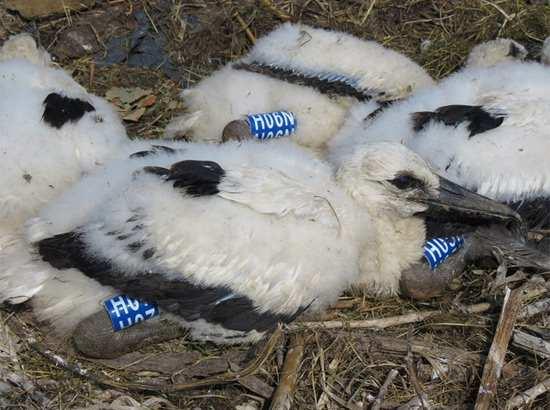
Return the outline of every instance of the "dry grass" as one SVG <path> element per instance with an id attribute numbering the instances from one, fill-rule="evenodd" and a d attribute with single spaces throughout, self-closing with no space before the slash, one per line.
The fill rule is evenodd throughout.
<path id="1" fill-rule="evenodd" d="M 443 0 L 365 0 L 238 1 L 224 0 L 112 0 L 100 2 L 95 10 L 28 23 L 0 7 L 0 42 L 9 34 L 32 29 L 53 54 L 60 55 L 59 64 L 72 72 L 76 79 L 93 92 L 103 96 L 110 87 L 139 87 L 152 89 L 158 100 L 137 123 L 128 124 L 131 135 L 152 138 L 160 136 L 167 121 L 183 108 L 176 98 L 179 90 L 196 82 L 227 62 L 244 54 L 255 40 L 283 21 L 299 21 L 316 26 L 347 31 L 365 39 L 374 39 L 409 56 L 421 64 L 437 79 L 458 69 L 474 44 L 499 37 L 510 37 L 524 44 L 535 58 L 544 38 L 550 34 L 550 6 L 530 5 L 527 1 L 469 0 L 458 2 Z M 415 304 L 399 299 L 346 299 L 341 308 L 329 311 L 324 319 L 352 320 L 394 316 L 414 310 L 445 309 L 450 313 L 422 323 L 378 331 L 366 330 L 306 331 L 307 344 L 299 372 L 294 409 L 356 408 L 370 396 L 376 397 L 390 370 L 396 368 L 399 373 L 385 395 L 384 406 L 402 404 L 415 396 L 405 359 L 406 353 L 372 339 L 383 335 L 403 344 L 423 343 L 436 349 L 452 348 L 483 355 L 489 350 L 498 316 L 498 307 L 488 314 L 464 315 L 456 312 L 455 303 L 470 304 L 488 301 L 498 306 L 502 295 L 489 292 L 493 272 L 471 270 L 462 275 L 452 293 L 433 303 Z M 103 389 L 58 367 L 35 352 L 22 340 L 18 358 L 23 371 L 50 400 L 48 407 L 61 409 L 83 407 L 98 403 L 131 402 L 122 394 L 129 394 L 140 403 L 146 402 L 148 395 Z M 102 67 L 94 63 L 96 57 L 104 55 L 109 38 L 127 34 L 136 26 L 130 13 L 145 9 L 153 27 L 167 36 L 166 52 L 176 64 L 180 75 L 179 79 L 169 79 L 159 70 L 128 67 L 124 64 Z M 426 354 L 414 353 L 419 380 L 435 408 L 467 408 L 475 399 L 484 361 L 446 364 Z M 225 409 L 249 402 L 267 406 L 268 400 L 236 383 L 163 396 L 178 408 Z M 550 363 L 511 347 L 495 404 L 500 409 L 511 396 L 532 386 L 547 377 Z M 101 376 L 122 382 L 169 382 L 171 375 L 131 370 L 114 370 L 104 364 L 79 357 L 63 344 L 47 341 L 66 356 Z M 185 338 L 144 349 L 141 354 L 200 351 L 202 360 L 238 353 L 244 356 L 248 348 L 229 349 L 191 342 Z M 66 31 L 91 24 L 97 42 L 95 54 L 69 57 L 61 52 Z M 278 386 L 284 344 L 279 354 L 273 355 L 256 376 L 270 386 Z M 46 333 L 33 326 L 29 313 L 22 309 L 9 319 L 14 326 L 40 340 Z M 14 408 L 40 408 L 44 405 L 28 392 L 16 388 L 7 398 Z M 539 317 L 519 323 L 523 326 L 535 324 L 547 330 L 548 317 Z M 538 399 L 533 408 L 550 408 L 549 394 Z M 170 407 L 164 401 L 145 408 Z M 432 379 L 433 366 L 444 372 Z M 421 52 L 422 42 L 431 44 Z"/>

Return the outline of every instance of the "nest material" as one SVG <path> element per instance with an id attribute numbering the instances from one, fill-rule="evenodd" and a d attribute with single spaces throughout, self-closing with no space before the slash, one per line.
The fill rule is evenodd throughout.
<path id="1" fill-rule="evenodd" d="M 368 408 L 379 396 L 382 409 L 417 400 L 419 385 L 433 408 L 465 408 L 475 401 L 485 360 L 492 342 L 502 300 L 502 289 L 491 286 L 497 273 L 472 269 L 463 274 L 451 293 L 438 301 L 416 305 L 397 298 L 381 300 L 352 296 L 343 298 L 322 320 L 352 321 L 396 316 L 413 311 L 440 310 L 447 312 L 420 322 L 381 329 L 302 329 L 300 360 L 296 360 L 297 378 L 282 375 L 288 346 L 284 342 L 253 377 L 223 386 L 215 385 L 194 390 L 164 395 L 105 388 L 66 370 L 31 347 L 30 338 L 94 374 L 121 383 L 172 383 L 205 378 L 213 374 L 241 370 L 255 353 L 246 346 L 230 349 L 180 339 L 147 348 L 121 362 L 89 361 L 73 353 L 65 341 L 44 339 L 48 332 L 34 326 L 30 313 L 23 308 L 3 311 L 0 332 L 0 407 L 11 405 L 22 408 L 177 408 L 254 409 L 268 404 L 275 388 L 284 380 L 290 380 L 295 409 Z M 98 2 L 92 10 L 29 22 L 0 7 L 0 42 L 10 34 L 30 29 L 41 42 L 80 83 L 99 96 L 114 87 L 139 87 L 154 90 L 157 100 L 136 123 L 129 124 L 129 134 L 152 138 L 160 137 L 167 122 L 183 109 L 177 97 L 180 88 L 192 85 L 227 62 L 243 56 L 256 39 L 283 21 L 301 21 L 309 25 L 346 31 L 365 39 L 371 39 L 404 53 L 422 65 L 438 80 L 461 67 L 473 45 L 499 37 L 509 37 L 525 45 L 535 59 L 545 38 L 550 34 L 550 7 L 533 1 L 471 0 L 452 2 L 444 0 L 341 0 L 280 1 L 192 0 L 112 0 Z M 166 39 L 165 53 L 179 70 L 179 79 L 169 79 L 159 70 L 121 65 L 100 66 L 95 62 L 107 53 L 110 38 L 129 36 L 137 27 L 132 15 L 138 10 L 144 10 L 153 32 L 162 32 Z M 510 398 L 533 387 L 548 377 L 550 366 L 548 359 L 511 342 L 492 405 L 502 409 Z M 539 336 L 548 333 L 548 313 L 520 317 L 516 327 Z M 92 46 L 92 55 L 68 47 L 66 34 L 80 30 Z M 489 302 L 494 308 L 479 314 L 461 314 L 452 306 Z M 550 398 L 547 392 L 539 396 L 532 408 L 550 408 Z M 6 322 L 23 333 L 23 341 L 7 332 Z M 290 347 L 295 350 L 295 333 Z M 544 290 L 534 298 L 544 298 Z M 174 364 L 181 363 L 181 368 L 175 371 Z"/>

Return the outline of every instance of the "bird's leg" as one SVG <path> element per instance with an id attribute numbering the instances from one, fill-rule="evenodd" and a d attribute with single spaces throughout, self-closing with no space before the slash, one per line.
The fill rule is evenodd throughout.
<path id="1" fill-rule="evenodd" d="M 449 257 L 440 265 L 432 270 L 426 260 L 422 259 L 407 269 L 402 272 L 400 282 L 401 294 L 412 299 L 419 300 L 427 300 L 441 295 L 456 276 L 463 272 L 466 263 L 469 246 L 465 246 Z"/>
<path id="2" fill-rule="evenodd" d="M 105 311 L 100 311 L 89 316 L 80 322 L 73 333 L 72 337 L 75 346 L 78 351 L 87 356 L 95 358 L 114 358 L 138 349 L 145 345 L 154 344 L 180 337 L 184 335 L 185 331 L 178 323 L 168 319 L 164 319 L 154 318 L 140 323 L 134 326 L 115 332 L 112 327 L 111 321 Z"/>
<path id="3" fill-rule="evenodd" d="M 521 232 L 514 232 L 501 225 L 494 225 L 486 227 L 480 227 L 472 234 L 467 235 L 464 246 L 456 253 L 449 257 L 432 271 L 425 260 L 421 260 L 402 273 L 400 284 L 402 294 L 413 299 L 424 300 L 439 296 L 456 276 L 462 272 L 467 263 L 475 262 L 477 265 L 485 267 L 495 265 L 495 258 L 499 262 L 506 261 L 506 267 L 531 269 L 535 271 L 550 271 L 550 255 L 536 248 L 527 242 Z"/>

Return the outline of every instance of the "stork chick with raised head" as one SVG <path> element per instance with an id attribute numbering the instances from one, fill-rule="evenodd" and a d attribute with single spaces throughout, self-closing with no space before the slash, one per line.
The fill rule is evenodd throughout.
<path id="1" fill-rule="evenodd" d="M 550 216 L 550 167 L 547 156 L 550 151 L 550 70 L 544 65 L 533 62 L 510 62 L 487 68 L 467 68 L 442 81 L 437 87 L 416 93 L 408 99 L 372 113 L 372 106 L 357 107 L 355 115 L 332 142 L 330 148 L 332 159 L 337 161 L 339 156 L 347 157 L 348 151 L 352 151 L 366 142 L 390 141 L 402 143 L 419 154 L 440 173 L 451 180 L 478 193 L 499 201 L 511 204 L 524 216 L 529 227 L 547 226 Z"/>
<path id="2" fill-rule="evenodd" d="M 2 153 L 3 172 L 0 187 L 0 264 L 7 253 L 24 252 L 24 245 L 20 244 L 22 226 L 25 221 L 79 178 L 112 156 L 126 141 L 126 133 L 121 121 L 113 107 L 103 99 L 88 93 L 63 70 L 55 67 L 46 51 L 38 47 L 29 34 L 19 34 L 5 41 L 0 50 L 0 149 Z M 0 282 L 5 291 L 8 289 L 23 300 L 35 291 L 36 275 L 26 276 L 16 270 L 11 272 L 4 269 L 0 273 Z"/>
<path id="3" fill-rule="evenodd" d="M 301 24 L 286 23 L 259 40 L 244 58 L 228 65 L 181 94 L 188 112 L 175 120 L 167 127 L 167 136 L 182 134 L 196 141 L 219 142 L 226 139 L 250 137 L 250 129 L 242 123 L 234 123 L 233 120 L 244 120 L 248 114 L 284 111 L 293 113 L 296 118 L 297 125 L 292 139 L 302 145 L 319 151 L 341 126 L 349 107 L 354 103 L 371 99 L 392 100 L 404 97 L 414 90 L 433 85 L 434 81 L 421 67 L 405 56 L 382 46 L 374 41 L 364 41 L 346 33 L 314 28 Z"/>
<path id="4" fill-rule="evenodd" d="M 195 339 L 220 343 L 254 342 L 279 322 L 289 322 L 303 311 L 316 312 L 334 302 L 342 291 L 353 285 L 382 295 L 398 294 L 401 272 L 421 262 L 426 231 L 423 215 L 435 212 L 439 216 L 447 214 L 475 215 L 476 220 L 516 220 L 518 215 L 505 206 L 469 192 L 435 175 L 421 158 L 399 144 L 369 144 L 361 146 L 335 173 L 331 167 L 287 140 L 267 144 L 247 141 L 222 144 L 183 144 L 180 151 L 118 161 L 86 178 L 43 210 L 38 218 L 29 222 L 28 237 L 37 254 L 34 265 L 25 268 L 48 277 L 31 299 L 35 314 L 63 334 L 70 333 L 80 323 L 75 339 L 79 348 L 92 355 L 115 355 L 134 347 L 152 334 L 157 322 L 154 318 L 149 327 L 137 326 L 114 334 L 101 302 L 120 291 L 137 299 L 157 302 L 164 314 L 177 320 Z M 20 267 L 16 257 L 8 264 Z"/>

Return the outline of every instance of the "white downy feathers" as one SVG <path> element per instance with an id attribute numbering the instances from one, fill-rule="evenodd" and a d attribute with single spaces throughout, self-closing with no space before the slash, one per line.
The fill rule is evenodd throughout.
<path id="1" fill-rule="evenodd" d="M 24 245 L 20 243 L 20 228 L 25 221 L 82 176 L 111 157 L 113 153 L 126 143 L 126 132 L 115 110 L 104 100 L 88 93 L 65 72 L 52 64 L 48 54 L 37 45 L 28 34 L 20 34 L 12 37 L 4 43 L 0 51 L 0 146 L 3 170 L 0 188 L 0 265 L 5 266 L 2 259 L 9 253 L 24 252 Z M 10 297 L 26 298 L 35 292 L 40 282 L 40 272 L 29 272 L 29 276 L 14 270 L 4 269 L 0 274 L 0 283 L 5 293 L 10 289 L 13 293 Z M 51 93 L 71 99 L 62 101 L 77 101 L 80 106 L 75 110 L 74 117 L 58 127 L 47 122 L 67 120 L 59 112 L 68 107 L 56 103 L 47 104 L 46 99 Z M 54 112 L 45 113 L 49 106 Z"/>
<path id="2" fill-rule="evenodd" d="M 382 294 L 396 294 L 401 272 L 421 257 L 425 234 L 423 220 L 411 216 L 424 206 L 410 202 L 404 194 L 386 182 L 400 172 L 411 172 L 436 190 L 438 181 L 423 161 L 398 144 L 381 144 L 363 147 L 339 172 L 335 180 L 332 168 L 289 142 L 260 143 L 249 141 L 244 143 L 208 144 L 182 144 L 178 153 L 153 155 L 139 159 L 116 161 L 97 173 L 86 177 L 71 190 L 45 208 L 28 226 L 30 242 L 36 242 L 57 234 L 76 231 L 83 235 L 89 253 L 113 265 L 112 275 L 119 275 L 120 283 L 135 272 L 151 272 L 166 280 L 180 277 L 200 286 L 224 286 L 252 300 L 258 312 L 290 315 L 311 303 L 310 310 L 315 311 L 334 301 L 343 290 L 351 285 L 361 286 Z M 31 300 L 38 316 L 53 322 L 60 332 L 69 331 L 87 315 L 101 309 L 101 303 L 112 290 L 86 281 L 72 270 L 56 270 L 35 255 L 32 270 L 46 270 L 50 278 Z M 224 171 L 217 194 L 195 197 L 181 189 L 175 189 L 161 177 L 142 170 L 144 166 L 170 167 L 174 163 L 186 159 L 217 162 Z M 208 331 L 207 323 L 182 320 L 196 338 L 204 340 Z M 155 250 L 154 256 L 145 259 L 142 252 L 150 247 Z M 145 243 L 136 251 L 129 251 L 129 246 L 137 241 Z M 54 283 L 62 280 L 65 292 L 57 292 Z M 229 342 L 222 337 L 209 336 L 209 341 Z M 14 267 L 20 264 L 16 257 L 8 263 Z M 106 234 L 111 231 L 120 232 L 120 238 Z M 133 231 L 135 223 L 143 226 Z"/>
<path id="3" fill-rule="evenodd" d="M 358 105 L 351 112 L 346 125 L 330 143 L 331 160 L 339 164 L 339 159 L 353 151 L 355 146 L 365 141 L 386 141 L 401 142 L 421 155 L 442 175 L 472 190 L 500 201 L 509 201 L 550 195 L 550 163 L 547 156 L 550 151 L 550 70 L 544 65 L 537 63 L 508 62 L 487 68 L 467 68 L 442 81 L 437 87 L 419 91 L 406 100 L 392 105 L 374 114 L 376 106 L 372 104 Z M 431 112 L 448 105 L 464 105 L 478 107 L 491 117 L 503 119 L 501 124 L 493 128 L 471 136 L 470 124 L 476 122 L 465 119 L 449 125 L 437 120 L 428 121 L 421 129 L 415 131 L 414 112 Z"/>
<path id="4" fill-rule="evenodd" d="M 373 97 L 388 100 L 404 97 L 414 90 L 433 85 L 433 81 L 425 71 L 410 59 L 373 41 L 364 41 L 344 33 L 314 28 L 299 24 L 286 23 L 258 41 L 246 57 L 223 68 L 182 94 L 188 113 L 174 120 L 166 129 L 168 136 L 183 134 L 198 141 L 219 142 L 225 125 L 248 114 L 284 110 L 293 112 L 296 116 L 298 125 L 293 140 L 304 146 L 317 150 L 323 149 L 324 145 L 341 126 L 348 108 L 358 100 L 354 96 L 328 95 L 311 86 L 301 85 L 235 67 L 257 63 L 264 67 L 284 70 L 288 73 L 298 75 L 303 79 L 325 79 L 324 84 L 346 86 L 356 92 L 372 92 Z"/>

